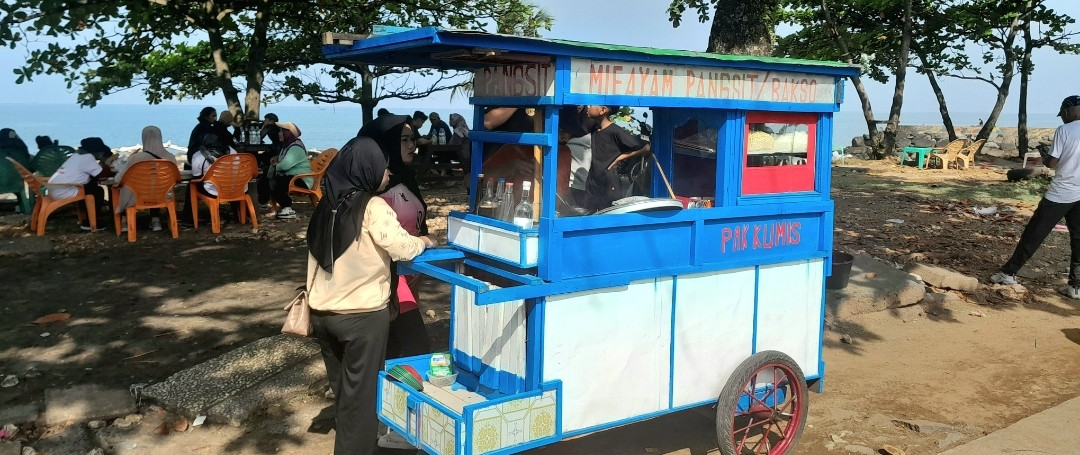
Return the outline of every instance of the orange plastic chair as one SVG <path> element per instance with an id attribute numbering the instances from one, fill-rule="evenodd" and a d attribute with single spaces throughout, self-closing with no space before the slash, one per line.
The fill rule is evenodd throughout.
<path id="1" fill-rule="evenodd" d="M 314 206 L 321 198 L 321 180 L 325 174 L 326 169 L 339 152 L 336 148 L 329 148 L 322 152 L 310 161 L 310 166 L 313 172 L 311 173 L 298 174 L 291 179 L 289 185 L 289 194 L 307 195 Z M 313 177 L 313 183 L 312 188 L 306 188 L 295 185 L 298 180 L 307 177 Z"/>
<path id="2" fill-rule="evenodd" d="M 39 236 L 44 236 L 48 216 L 56 210 L 65 205 L 81 201 L 85 203 L 85 207 L 81 205 L 77 206 L 80 224 L 88 215 L 91 232 L 96 231 L 96 222 L 95 199 L 92 194 L 86 194 L 82 184 L 51 184 L 55 186 L 74 186 L 78 192 L 76 196 L 58 200 L 48 194 L 47 178 L 36 176 L 12 158 L 8 157 L 25 182 L 35 194 L 36 199 L 31 218 L 30 228 Z"/>
<path id="3" fill-rule="evenodd" d="M 964 169 L 969 169 L 973 166 L 975 154 L 976 154 L 986 141 L 985 139 L 979 139 L 970 145 L 964 148 L 959 151 L 956 158 L 958 167 L 962 161 L 964 165 Z"/>
<path id="4" fill-rule="evenodd" d="M 254 205 L 250 197 L 246 192 L 249 181 L 258 176 L 258 166 L 254 155 L 243 153 L 224 155 L 217 159 L 206 172 L 201 179 L 191 181 L 189 185 L 189 201 L 195 202 L 200 199 L 210 207 L 212 233 L 220 234 L 220 219 L 219 204 L 225 202 L 238 202 L 242 205 L 238 215 L 241 224 L 246 223 L 246 215 L 250 214 L 252 221 L 253 230 L 258 228 L 257 218 Z M 197 187 L 204 183 L 213 183 L 218 191 L 217 198 L 198 192 Z M 192 206 L 193 226 L 198 229 L 198 208 L 196 204 Z"/>
<path id="5" fill-rule="evenodd" d="M 296 195 L 307 196 L 314 207 L 322 197 L 321 186 L 321 179 L 325 176 L 326 169 L 338 153 L 338 149 L 334 148 L 328 148 L 322 152 L 310 161 L 310 166 L 313 172 L 307 173 L 299 174 L 290 179 L 288 188 L 290 195 Z M 306 188 L 296 185 L 297 180 L 309 177 L 313 178 L 312 188 Z M 277 202 L 271 201 L 272 208 L 276 213 L 278 206 Z"/>
<path id="6" fill-rule="evenodd" d="M 134 205 L 126 208 L 125 213 L 127 218 L 128 242 L 135 242 L 137 238 L 136 231 L 136 211 L 141 209 L 160 208 L 167 208 L 169 215 L 169 225 L 173 239 L 178 237 L 178 223 L 174 193 L 175 186 L 181 182 L 181 175 L 177 165 L 167 160 L 155 159 L 138 162 L 132 165 L 124 174 L 121 181 L 111 189 L 113 205 L 113 218 L 117 236 L 122 235 L 121 220 L 121 213 L 118 207 L 121 188 L 126 188 L 134 193 L 136 201 Z"/>

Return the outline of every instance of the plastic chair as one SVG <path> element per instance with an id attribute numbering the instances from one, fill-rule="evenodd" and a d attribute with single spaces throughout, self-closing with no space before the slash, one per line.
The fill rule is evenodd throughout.
<path id="1" fill-rule="evenodd" d="M 968 140 L 966 139 L 958 139 L 951 142 L 944 147 L 932 149 L 931 153 L 927 158 L 926 164 L 928 167 L 936 159 L 941 161 L 942 169 L 948 169 L 949 164 L 956 161 L 959 153 L 964 147 Z"/>
<path id="2" fill-rule="evenodd" d="M 41 150 L 31 159 L 29 168 L 33 170 L 36 174 L 47 177 L 52 176 L 59 168 L 76 150 L 68 146 L 62 146 L 54 145 Z"/>
<path id="3" fill-rule="evenodd" d="M 238 202 L 242 205 L 238 215 L 241 224 L 246 223 L 246 215 L 251 214 L 253 230 L 258 228 L 257 218 L 254 205 L 250 197 L 246 192 L 249 181 L 258 176 L 258 165 L 254 156 L 246 153 L 237 153 L 223 156 L 217 159 L 206 172 L 201 179 L 191 181 L 189 185 L 189 200 L 193 203 L 201 200 L 207 204 L 210 209 L 212 232 L 216 234 L 220 233 L 220 218 L 219 205 L 223 202 Z M 209 182 L 215 185 L 218 191 L 217 197 L 208 196 L 197 191 L 198 185 Z M 198 229 L 198 208 L 196 204 L 192 206 L 193 226 Z"/>
<path id="4" fill-rule="evenodd" d="M 34 205 L 34 194 L 26 184 L 19 172 L 14 166 L 10 165 L 6 162 L 0 162 L 0 194 L 11 193 L 16 195 L 19 206 L 23 213 L 31 213 Z M 10 155 L 14 151 L 5 150 L 0 150 L 0 157 L 4 157 L 21 166 L 26 163 L 21 163 Z"/>
<path id="5" fill-rule="evenodd" d="M 125 172 L 121 181 L 111 189 L 113 205 L 113 218 L 117 236 L 122 235 L 121 218 L 121 213 L 118 207 L 121 188 L 126 188 L 134 193 L 136 202 L 125 210 L 128 232 L 128 242 L 135 242 L 137 238 L 136 231 L 136 211 L 141 209 L 166 208 L 169 214 L 169 225 L 173 239 L 178 237 L 178 223 L 174 193 L 175 186 L 181 182 L 181 175 L 177 165 L 167 160 L 155 159 L 135 163 Z"/>
<path id="6" fill-rule="evenodd" d="M 964 165 L 964 169 L 969 169 L 973 166 L 975 155 L 987 140 L 981 139 L 964 148 L 958 152 L 956 160 L 957 160 L 958 168 L 961 161 Z"/>
<path id="7" fill-rule="evenodd" d="M 307 196 L 314 207 L 322 197 L 321 186 L 321 180 L 325 174 L 326 169 L 338 153 L 338 149 L 334 148 L 328 148 L 314 157 L 310 162 L 310 166 L 313 172 L 300 174 L 292 177 L 289 182 L 288 190 L 290 195 L 296 195 Z M 296 185 L 297 180 L 308 177 L 314 178 L 312 188 L 306 188 Z M 274 211 L 277 211 L 278 205 L 275 201 L 271 200 L 271 204 Z"/>
<path id="8" fill-rule="evenodd" d="M 32 210 L 31 221 L 31 229 L 35 231 L 38 236 L 44 236 L 48 216 L 57 209 L 68 204 L 83 201 L 85 206 L 77 206 L 79 219 L 81 223 L 88 215 L 91 232 L 96 231 L 95 197 L 91 194 L 86 194 L 82 184 L 51 184 L 55 186 L 74 186 L 78 192 L 76 196 L 58 200 L 48 194 L 47 179 L 35 175 L 11 157 L 7 157 L 17 170 L 27 186 L 33 191 L 37 198 Z"/>

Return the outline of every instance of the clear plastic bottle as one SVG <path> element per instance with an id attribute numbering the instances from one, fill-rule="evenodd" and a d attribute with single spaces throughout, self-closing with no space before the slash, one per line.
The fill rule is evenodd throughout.
<path id="1" fill-rule="evenodd" d="M 524 181 L 522 184 L 522 196 L 521 200 L 514 209 L 513 223 L 518 226 L 524 229 L 531 229 L 533 226 L 533 207 L 531 203 L 531 181 Z"/>
<path id="2" fill-rule="evenodd" d="M 509 222 L 512 222 L 513 218 L 515 202 L 514 201 L 514 187 L 512 182 L 506 182 L 505 187 L 505 192 L 499 204 L 499 214 L 498 219 Z"/>
<path id="3" fill-rule="evenodd" d="M 497 216 L 498 203 L 493 193 L 494 179 L 488 179 L 485 184 L 484 196 L 478 204 L 477 214 L 484 217 L 496 218 Z"/>

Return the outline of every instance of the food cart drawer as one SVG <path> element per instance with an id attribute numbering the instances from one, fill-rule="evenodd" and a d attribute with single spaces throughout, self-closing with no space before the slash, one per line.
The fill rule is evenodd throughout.
<path id="1" fill-rule="evenodd" d="M 453 213 L 448 218 L 447 235 L 449 244 L 458 249 L 471 252 L 495 259 L 520 268 L 529 268 L 537 266 L 539 251 L 539 235 L 536 229 L 521 229 L 509 223 L 483 218 L 483 223 L 472 215 Z"/>
<path id="2" fill-rule="evenodd" d="M 427 453 L 433 455 L 478 455 L 492 453 L 514 453 L 556 442 L 561 439 L 560 422 L 561 404 L 560 393 L 561 385 L 558 381 L 544 384 L 540 389 L 511 395 L 495 394 L 487 397 L 476 393 L 460 382 L 446 387 L 439 387 L 428 382 L 424 372 L 424 391 L 418 391 L 387 376 L 385 372 L 380 372 L 378 413 L 381 421 Z M 430 359 L 428 355 L 397 360 L 418 369 Z M 388 368 L 398 363 L 393 360 L 388 362 Z"/>

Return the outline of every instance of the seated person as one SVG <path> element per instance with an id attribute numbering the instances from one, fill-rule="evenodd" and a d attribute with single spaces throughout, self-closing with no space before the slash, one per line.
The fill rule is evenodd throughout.
<path id="1" fill-rule="evenodd" d="M 200 179 L 217 159 L 225 155 L 237 153 L 235 149 L 228 145 L 231 140 L 231 134 L 223 124 L 219 124 L 212 134 L 208 134 L 204 137 L 203 144 L 192 156 L 191 169 L 193 179 Z M 187 200 L 182 211 L 181 224 L 185 227 L 193 227 L 192 211 L 195 207 L 196 200 Z M 198 192 L 208 196 L 215 197 L 219 194 L 215 185 L 209 182 L 204 182 L 195 187 Z M 237 204 L 233 203 L 234 213 L 238 210 Z"/>
<path id="2" fill-rule="evenodd" d="M 164 149 L 162 141 L 162 134 L 159 128 L 155 126 L 146 126 L 142 132 L 142 143 L 141 150 L 131 155 L 123 165 L 119 168 L 115 177 L 115 182 L 120 183 L 124 175 L 131 166 L 138 162 L 150 160 L 167 160 L 176 166 L 177 162 L 175 155 Z M 136 204 L 135 195 L 129 188 L 121 187 L 119 193 L 119 198 L 117 202 L 117 210 L 121 212 Z M 151 218 L 150 229 L 155 232 L 162 230 L 159 208 L 149 209 Z M 122 216 L 122 230 L 126 230 L 127 221 L 126 214 Z"/>
<path id="3" fill-rule="evenodd" d="M 8 150 L 8 156 L 10 156 L 25 167 L 29 167 L 30 160 L 31 158 L 27 146 L 12 128 L 4 128 L 0 130 L 0 149 Z"/>
<path id="4" fill-rule="evenodd" d="M 438 113 L 434 112 L 430 112 L 429 119 L 431 123 L 430 129 L 426 137 L 430 141 L 432 145 L 447 145 L 449 142 L 452 135 L 450 128 L 446 122 L 442 121 Z"/>
<path id="5" fill-rule="evenodd" d="M 82 185 L 86 194 L 95 196 L 95 204 L 93 208 L 96 219 L 100 220 L 105 202 L 105 192 L 97 180 L 113 176 L 113 171 L 109 166 L 115 158 L 110 148 L 98 137 L 89 137 L 82 140 L 79 147 L 74 154 L 65 161 L 49 179 L 47 187 L 50 194 L 54 199 L 60 200 L 74 197 L 79 193 L 75 185 Z M 91 230 L 89 220 L 84 220 L 80 228 L 87 231 Z"/>
<path id="6" fill-rule="evenodd" d="M 279 130 L 279 140 L 283 145 L 278 156 L 272 159 L 269 173 L 272 199 L 281 207 L 276 215 L 277 219 L 297 219 L 297 214 L 291 207 L 292 202 L 288 189 L 293 176 L 312 173 L 306 149 L 299 137 L 302 133 L 294 123 L 285 122 L 276 124 Z M 310 176 L 297 180 L 296 184 L 304 188 L 312 188 L 314 181 Z"/>

